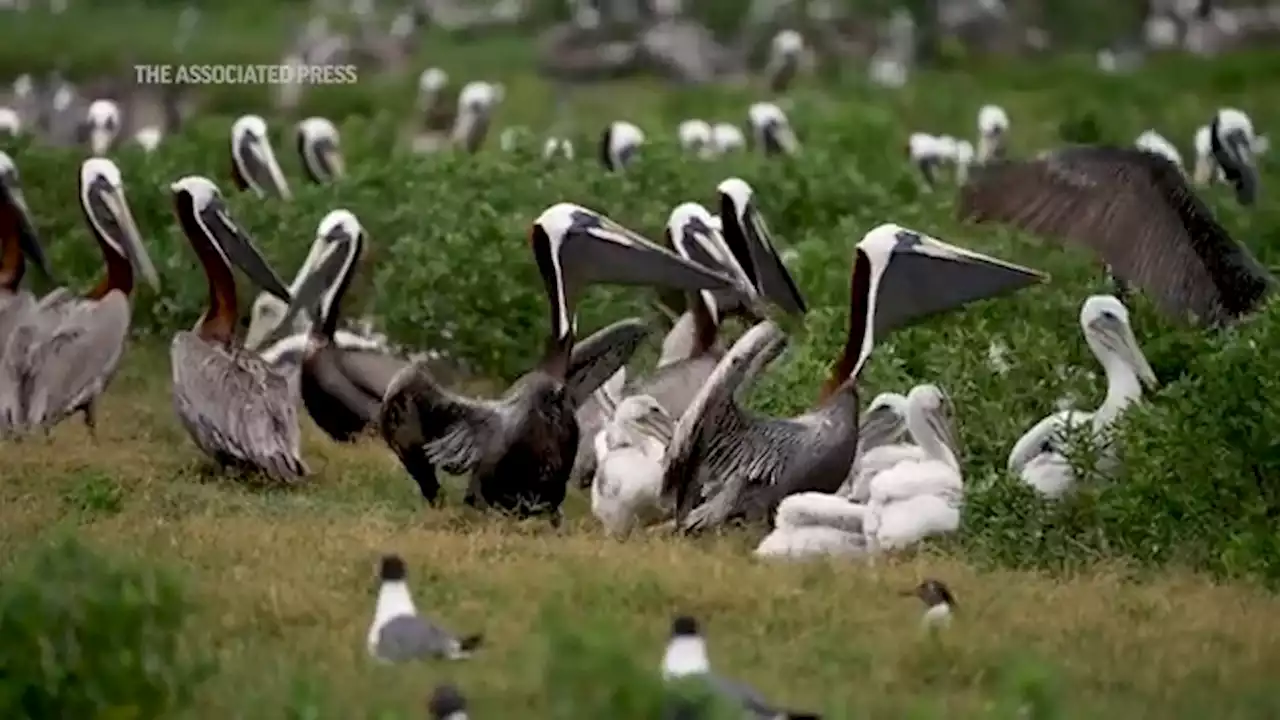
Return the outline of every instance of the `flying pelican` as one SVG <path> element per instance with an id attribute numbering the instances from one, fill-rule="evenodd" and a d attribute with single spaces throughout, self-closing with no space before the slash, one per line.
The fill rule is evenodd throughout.
<path id="1" fill-rule="evenodd" d="M 1211 211 L 1189 186 L 1181 172 L 1164 158 L 1134 148 L 1072 147 L 1046 153 L 1036 159 L 988 165 L 961 191 L 957 214 L 977 222 L 999 222 L 1088 248 L 1100 255 L 1116 278 L 1144 289 L 1161 311 L 1176 319 L 1192 318 L 1206 324 L 1229 323 L 1255 310 L 1276 284 L 1274 277 L 1214 219 Z"/>
<path id="2" fill-rule="evenodd" d="M 574 411 L 598 386 L 622 367 L 649 331 L 639 320 L 624 320 L 600 331 L 575 348 L 575 303 L 588 283 L 657 284 L 688 290 L 731 288 L 732 280 L 687 261 L 597 213 L 567 202 L 548 207 L 534 222 L 531 232 L 532 250 L 547 293 L 552 318 L 545 353 L 538 367 L 516 381 L 500 400 L 479 400 L 458 395 L 436 383 L 424 362 L 418 362 L 398 374 L 386 391 L 379 422 L 383 436 L 429 500 L 438 493 L 435 467 L 456 475 L 471 473 L 467 499 L 526 515 L 548 512 L 558 518 L 580 437 Z"/>
<path id="3" fill-rule="evenodd" d="M 1148 129 L 1138 136 L 1133 145 L 1137 148 L 1164 157 L 1182 170 L 1183 166 L 1182 158 L 1177 148 L 1168 140 L 1154 130 Z"/>
<path id="4" fill-rule="evenodd" d="M 1009 117 L 1003 108 L 996 105 L 984 105 L 979 111 L 977 120 L 978 130 L 978 144 L 976 158 L 977 164 L 985 164 L 994 159 L 1003 159 L 1006 153 L 1007 145 L 1007 136 L 1010 125 Z"/>
<path id="5" fill-rule="evenodd" d="M 567 138 L 561 137 L 548 137 L 545 141 L 543 147 L 543 159 L 552 159 L 558 157 L 562 157 L 567 160 L 572 160 L 574 157 L 574 147 L 572 141 Z"/>
<path id="6" fill-rule="evenodd" d="M 1244 112 L 1231 108 L 1223 108 L 1216 113 L 1210 127 L 1211 152 L 1226 181 L 1235 189 L 1237 200 L 1243 205 L 1253 205 L 1256 199 L 1259 179 L 1256 164 L 1256 137 L 1251 119 Z"/>
<path id="7" fill-rule="evenodd" d="M 712 141 L 712 129 L 709 123 L 700 119 L 690 119 L 681 122 L 678 127 L 678 136 L 681 147 L 684 151 L 695 154 L 701 157 L 709 157 L 715 153 L 715 147 Z"/>
<path id="8" fill-rule="evenodd" d="M 953 425 L 953 406 L 946 394 L 934 384 L 915 386 L 908 395 L 907 422 L 913 439 L 924 452 L 925 458 L 905 460 L 874 476 L 869 483 L 869 497 L 865 509 L 864 531 L 869 550 L 900 549 L 931 536 L 956 531 L 960 522 L 960 508 L 963 497 L 963 479 L 957 455 L 958 445 Z"/>
<path id="9" fill-rule="evenodd" d="M 778 32 L 771 41 L 769 59 L 765 72 L 771 91 L 777 93 L 785 92 L 792 84 L 798 74 L 805 50 L 804 37 L 798 32 L 791 29 L 785 29 Z"/>
<path id="10" fill-rule="evenodd" d="M 334 124 L 324 117 L 308 117 L 298 124 L 296 135 L 296 146 L 304 169 L 312 183 L 325 184 L 340 178 L 344 175 L 345 166 L 340 146 L 340 136 Z"/>
<path id="11" fill-rule="evenodd" d="M 1075 482 L 1075 475 L 1061 448 L 1062 435 L 1072 428 L 1089 427 L 1096 440 L 1105 442 L 1108 429 L 1129 405 L 1141 399 L 1143 385 L 1154 389 L 1157 380 L 1134 335 L 1126 307 L 1116 297 L 1101 295 L 1088 298 L 1082 306 L 1079 321 L 1088 346 L 1103 367 L 1107 380 L 1106 396 L 1100 407 L 1092 413 L 1075 410 L 1065 410 L 1049 415 L 1034 426 L 1016 442 L 1008 458 L 1008 470 L 1047 497 L 1056 498 L 1066 493 Z"/>
<path id="12" fill-rule="evenodd" d="M 746 146 L 746 140 L 741 128 L 731 123 L 722 122 L 713 124 L 711 130 L 712 144 L 717 154 L 722 154 L 741 149 Z"/>
<path id="13" fill-rule="evenodd" d="M 636 125 L 624 121 L 617 121 L 610 124 L 602 134 L 599 147 L 601 161 L 606 170 L 617 171 L 622 169 L 636 159 L 639 149 L 645 143 L 645 135 Z"/>
<path id="14" fill-rule="evenodd" d="M 451 133 L 451 143 L 472 153 L 478 150 L 486 137 L 493 112 L 504 96 L 504 89 L 502 85 L 478 81 L 466 84 L 459 93 L 456 118 Z"/>
<path id="15" fill-rule="evenodd" d="M 86 127 L 90 150 L 94 156 L 102 156 L 109 152 L 121 132 L 122 118 L 119 105 L 114 100 L 106 99 L 99 99 L 92 102 L 88 107 L 85 118 Z"/>
<path id="16" fill-rule="evenodd" d="M 822 391 L 818 407 L 796 418 L 782 419 L 752 415 L 739 406 L 737 396 L 784 348 L 785 335 L 772 321 L 758 324 L 739 339 L 681 416 L 664 460 L 664 496 L 675 494 L 677 525 L 688 532 L 718 525 L 739 515 L 749 520 L 764 520 L 782 498 L 803 491 L 836 492 L 848 475 L 858 444 L 856 379 L 876 343 L 892 330 L 930 314 L 955 309 L 970 302 L 1022 289 L 1047 278 L 1038 272 L 957 247 L 897 225 L 884 224 L 868 232 L 855 248 L 851 278 L 849 324 L 845 347 Z"/>
<path id="17" fill-rule="evenodd" d="M 346 255 L 335 279 L 322 298 L 318 321 L 309 332 L 301 366 L 301 396 L 308 413 L 320 428 L 337 442 L 351 442 L 377 419 L 384 394 L 393 377 L 410 363 L 378 349 L 345 347 L 336 340 L 337 326 L 341 301 L 355 275 L 364 246 L 364 231 L 355 215 L 345 210 L 335 210 L 325 217 L 319 226 L 318 235 L 327 239 L 330 244 L 346 248 Z"/>
<path id="18" fill-rule="evenodd" d="M 174 411 L 198 448 L 221 465 L 259 471 L 270 478 L 290 482 L 309 473 L 301 457 L 296 403 L 296 379 L 275 372 L 259 356 L 236 345 L 235 338 L 237 307 L 233 263 L 257 283 L 283 300 L 291 294 L 260 254 L 246 233 L 230 218 L 220 192 L 209 178 L 189 175 L 170 185 L 176 217 L 205 271 L 210 291 L 210 306 L 191 331 L 177 332 L 171 345 Z M 318 282 L 304 285 L 292 299 L 300 305 L 310 307 L 324 286 Z M 325 258 L 335 262 L 341 248 L 334 247 Z"/>
<path id="19" fill-rule="evenodd" d="M 661 504 L 662 458 L 674 428 L 674 420 L 654 398 L 646 395 L 633 395 L 620 401 L 607 425 L 595 434 L 592 444 L 597 460 L 595 474 L 591 484 L 591 510 L 611 535 L 624 535 L 637 525 L 643 526 L 660 520 L 669 514 Z"/>
<path id="20" fill-rule="evenodd" d="M 240 191 L 251 190 L 260 197 L 275 196 L 288 199 L 292 196 L 272 148 L 265 119 L 256 115 L 244 115 L 236 120 L 231 129 L 231 155 L 233 180 Z"/>
<path id="21" fill-rule="evenodd" d="M 0 107 L 0 136 L 16 137 L 22 133 L 23 129 L 23 124 L 21 116 L 17 110 L 9 107 Z"/>
<path id="22" fill-rule="evenodd" d="M 114 377 L 123 354 L 131 318 L 130 296 L 134 286 L 134 272 L 140 273 L 154 288 L 159 286 L 158 276 L 146 251 L 128 205 L 119 168 L 106 158 L 90 158 L 80 166 L 79 197 L 84 216 L 103 254 L 106 270 L 105 278 L 81 299 L 27 315 L 27 322 L 16 328 L 5 351 L 4 372 L 0 384 L 15 383 L 7 390 L 0 390 L 0 421 L 10 433 L 40 428 L 47 431 L 73 413 L 82 412 L 91 435 L 96 430 L 95 401 Z"/>
<path id="23" fill-rule="evenodd" d="M 769 102 L 759 102 L 751 105 L 748 110 L 748 119 L 752 132 L 752 139 L 755 145 L 768 156 L 780 154 L 793 155 L 799 151 L 799 143 L 786 114 L 777 104 Z"/>
<path id="24" fill-rule="evenodd" d="M 819 492 L 802 492 L 785 497 L 779 504 L 774 519 L 774 529 L 758 545 L 754 553 L 758 557 L 799 558 L 814 556 L 855 556 L 864 554 L 867 550 L 863 529 L 865 506 L 837 495 Z"/>

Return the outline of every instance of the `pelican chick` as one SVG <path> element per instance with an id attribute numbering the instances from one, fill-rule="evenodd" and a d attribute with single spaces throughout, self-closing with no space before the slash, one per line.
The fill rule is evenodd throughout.
<path id="1" fill-rule="evenodd" d="M 1005 156 L 1007 147 L 1007 137 L 1010 126 L 1009 118 L 1004 109 L 999 106 L 989 104 L 980 108 L 977 118 L 978 132 L 978 142 L 976 160 L 978 164 L 985 164 L 993 159 L 1001 159 Z"/>
<path id="2" fill-rule="evenodd" d="M 863 504 L 852 502 L 838 495 L 816 492 L 804 492 L 788 496 L 779 503 L 774 520 L 774 529 L 759 544 L 754 553 L 757 557 L 800 558 L 818 556 L 856 556 L 866 553 L 866 542 L 862 531 L 866 508 Z"/>
<path id="3" fill-rule="evenodd" d="M 1148 129 L 1138 136 L 1134 144 L 1136 148 L 1162 157 L 1182 169 L 1183 165 L 1182 158 L 1176 146 L 1154 130 Z"/>
<path id="4" fill-rule="evenodd" d="M 296 148 L 307 176 L 314 184 L 326 184 L 341 178 L 345 173 L 345 165 L 340 146 L 340 137 L 336 126 L 327 118 L 315 116 L 304 119 L 298 124 L 296 132 Z"/>
<path id="5" fill-rule="evenodd" d="M 115 101 L 107 99 L 99 99 L 94 101 L 88 106 L 84 121 L 91 153 L 96 156 L 102 156 L 109 152 L 117 138 L 121 129 L 122 121 L 120 107 Z"/>
<path id="6" fill-rule="evenodd" d="M 505 96 L 502 84 L 474 81 L 464 86 L 458 96 L 456 117 L 451 134 L 451 141 L 455 147 L 460 147 L 471 153 L 476 152 L 483 143 L 488 131 L 495 108 Z"/>
<path id="7" fill-rule="evenodd" d="M 735 124 L 723 122 L 713 124 L 711 130 L 712 144 L 717 154 L 723 154 L 741 149 L 746 146 L 746 139 L 741 129 Z"/>
<path id="8" fill-rule="evenodd" d="M 618 403 L 611 421 L 592 438 L 597 461 L 596 470 L 591 486 L 591 510 L 610 534 L 621 536 L 637 526 L 645 526 L 661 520 L 668 515 L 661 502 L 662 458 L 674 428 L 674 421 L 656 400 L 646 395 L 632 395 Z"/>
<path id="9" fill-rule="evenodd" d="M 1049 499 L 1061 497 L 1075 485 L 1075 474 L 1064 453 L 1063 436 L 1072 429 L 1088 427 L 1097 442 L 1105 446 L 1109 429 L 1126 408 L 1141 399 L 1143 385 L 1154 389 L 1158 382 L 1133 333 L 1127 308 L 1113 296 L 1098 295 L 1087 298 L 1081 309 L 1079 322 L 1088 346 L 1103 367 L 1107 381 L 1107 392 L 1101 405 L 1093 412 L 1065 409 L 1047 416 L 1035 425 L 1016 442 L 1008 458 L 1008 471 Z M 1106 458 L 1111 454 L 1109 448 L 1104 447 Z"/>
<path id="10" fill-rule="evenodd" d="M 748 110 L 748 121 L 752 131 L 752 139 L 756 147 L 767 155 L 793 155 L 799 152 L 800 146 L 786 113 L 775 103 L 767 102 L 759 102 L 751 105 Z"/>
<path id="11" fill-rule="evenodd" d="M 876 396 L 861 417 L 859 423 L 859 443 L 856 458 L 845 481 L 835 494 L 857 502 L 866 502 L 869 496 L 871 478 L 903 461 L 922 459 L 926 454 L 911 438 L 907 424 L 907 396 L 898 393 L 886 392 Z"/>
<path id="12" fill-rule="evenodd" d="M 706 121 L 698 119 L 690 119 L 681 122 L 678 128 L 678 136 L 681 147 L 685 151 L 703 157 L 707 157 L 715 153 L 715 147 L 712 142 L 712 128 Z"/>
<path id="13" fill-rule="evenodd" d="M 291 194 L 271 144 L 266 121 L 258 115 L 244 115 L 237 119 L 231 128 L 231 159 L 233 180 L 240 191 L 250 190 L 260 197 L 272 196 L 289 199 Z"/>
<path id="14" fill-rule="evenodd" d="M 785 92 L 792 84 L 799 72 L 805 51 L 804 37 L 798 32 L 792 29 L 782 29 L 774 36 L 770 44 L 769 58 L 765 73 L 771 91 L 777 93 Z"/>
<path id="15" fill-rule="evenodd" d="M 913 439 L 925 453 L 923 458 L 903 461 L 874 476 L 870 482 L 864 527 L 869 547 L 878 551 L 904 548 L 931 536 L 952 532 L 959 528 L 961 504 L 963 499 L 963 479 L 957 455 L 958 445 L 953 424 L 953 406 L 948 396 L 935 385 L 925 384 L 914 387 L 907 397 L 907 423 Z"/>
<path id="16" fill-rule="evenodd" d="M 619 171 L 636 159 L 639 149 L 645 143 L 645 135 L 636 125 L 623 121 L 615 121 L 608 126 L 602 134 L 599 147 L 600 159 L 604 167 L 610 171 Z"/>
<path id="17" fill-rule="evenodd" d="M 548 137 L 545 141 L 543 147 L 542 155 L 544 159 L 552 159 L 560 157 L 566 160 L 573 160 L 574 156 L 574 146 L 570 139 L 562 137 Z"/>

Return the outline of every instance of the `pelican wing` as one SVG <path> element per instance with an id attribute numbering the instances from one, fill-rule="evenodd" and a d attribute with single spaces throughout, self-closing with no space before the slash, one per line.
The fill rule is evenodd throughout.
<path id="1" fill-rule="evenodd" d="M 696 327 L 693 314 L 689 312 L 685 312 L 678 317 L 662 342 L 661 351 L 656 367 L 660 369 L 664 367 L 686 359 L 692 356 L 696 338 Z"/>
<path id="2" fill-rule="evenodd" d="M 53 332 L 33 347 L 26 362 L 26 423 L 30 426 L 51 426 L 94 400 L 114 375 L 119 365 L 129 328 L 131 311 L 127 297 L 118 293 L 112 293 L 100 301 L 92 303 L 77 303 L 63 315 Z"/>
<path id="3" fill-rule="evenodd" d="M 434 379 L 426 363 L 419 361 L 403 369 L 387 387 L 379 415 L 380 428 L 384 439 L 403 461 L 410 456 L 416 464 L 421 458 L 455 476 L 471 472 L 482 456 L 484 438 L 497 434 L 504 418 L 495 402 L 474 400 L 451 392 Z"/>
<path id="4" fill-rule="evenodd" d="M 767 321 L 756 325 L 738 340 L 694 398 L 678 422 L 664 459 L 663 496 L 675 498 L 678 516 L 683 516 L 696 506 L 697 517 L 690 516 L 687 528 L 720 522 L 740 510 L 740 496 L 747 487 L 760 484 L 771 485 L 792 454 L 801 450 L 805 422 L 754 417 L 740 407 L 738 394 L 749 388 L 751 380 L 785 348 L 785 336 L 777 325 Z"/>
<path id="5" fill-rule="evenodd" d="M 1165 313 L 1179 318 L 1192 314 L 1204 323 L 1226 322 L 1251 311 L 1276 282 L 1247 249 L 1233 240 L 1191 188 L 1177 167 L 1164 158 L 1140 150 L 1102 147 L 1074 147 L 1047 153 L 1031 161 L 998 162 L 983 169 L 962 191 L 958 211 L 969 219 L 1007 223 L 1033 233 L 1056 237 L 1093 250 L 1123 279 L 1141 287 Z"/>
<path id="6" fill-rule="evenodd" d="M 368 394 L 379 400 L 385 396 L 387 388 L 398 373 L 410 365 L 407 360 L 384 352 L 350 349 L 338 349 L 335 355 L 343 372 L 351 383 Z"/>
<path id="7" fill-rule="evenodd" d="M 310 382 L 314 382 L 322 391 L 340 405 L 361 418 L 367 423 L 377 419 L 381 406 L 382 392 L 373 393 L 365 389 L 344 367 L 342 351 L 335 348 L 330 347 L 312 357 L 304 366 Z"/>
<path id="8" fill-rule="evenodd" d="M 290 377 L 278 373 L 257 355 L 241 349 L 228 350 L 209 343 L 190 332 L 179 332 L 174 338 L 171 349 L 175 410 L 197 444 L 217 460 L 256 469 L 275 479 L 287 481 L 306 475 L 308 471 L 300 456 L 300 439 L 295 398 L 296 388 Z"/>
<path id="9" fill-rule="evenodd" d="M 566 387 L 576 406 L 580 406 L 600 387 L 630 360 L 641 343 L 648 337 L 652 329 L 640 318 L 630 318 L 612 324 L 594 333 L 576 345 L 571 356 L 566 382 Z"/>

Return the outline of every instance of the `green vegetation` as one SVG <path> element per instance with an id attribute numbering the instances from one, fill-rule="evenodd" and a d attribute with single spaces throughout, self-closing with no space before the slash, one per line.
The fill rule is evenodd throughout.
<path id="1" fill-rule="evenodd" d="M 1168 325 L 1141 298 L 1132 304 L 1134 329 L 1164 386 L 1122 424 L 1125 470 L 1052 507 L 1037 501 L 1002 471 L 1011 443 L 1066 393 L 1091 408 L 1103 392 L 1076 323 L 1082 301 L 1109 288 L 1093 259 L 1011 231 L 957 224 L 948 192 L 921 194 L 900 150 L 913 129 L 969 136 L 979 104 L 1000 102 L 1012 116 L 1014 152 L 1025 155 L 1086 133 L 1121 145 L 1153 126 L 1189 153 L 1191 133 L 1221 104 L 1245 108 L 1262 131 L 1280 131 L 1280 61 L 1263 55 L 1198 64 L 1168 59 L 1130 78 L 1094 77 L 1084 61 L 926 76 L 900 94 L 877 90 L 851 79 L 828 95 L 803 87 L 791 107 L 805 154 L 785 163 L 744 155 L 704 163 L 681 157 L 671 138 L 681 118 L 743 119 L 750 90 L 674 91 L 633 84 L 584 92 L 574 101 L 579 160 L 548 166 L 531 146 L 514 153 L 415 158 L 394 150 L 412 82 L 319 90 L 310 108 L 339 119 L 350 174 L 332 187 L 304 187 L 287 123 L 273 126 L 277 151 L 297 193 L 292 202 L 268 202 L 235 193 L 229 177 L 227 116 L 209 116 L 147 157 L 130 147 L 118 153 L 133 211 L 164 280 L 161 295 L 139 290 L 133 318 L 138 335 L 101 410 L 97 444 L 73 420 L 44 437 L 7 445 L 0 491 L 0 549 L 20 562 L 0 580 L 0 621 L 20 623 L 6 638 L 38 637 L 63 610 L 32 611 L 32 597 L 69 597 L 66 614 L 115 622 L 111 636 L 81 636 L 144 654 L 134 659 L 85 658 L 28 680 L 9 668 L 24 644 L 0 655 L 0 690 L 58 687 L 49 672 L 122 679 L 94 699 L 57 697 L 77 717 L 151 717 L 195 692 L 186 717 L 419 717 L 432 684 L 457 679 L 482 717 L 652 717 L 653 677 L 671 614 L 682 611 L 706 618 L 714 663 L 788 705 L 820 707 L 830 717 L 1177 717 L 1254 718 L 1280 713 L 1277 602 L 1257 585 L 1280 580 L 1276 515 L 1280 512 L 1280 375 L 1270 360 L 1280 349 L 1276 307 L 1232 331 L 1213 334 Z M 427 511 L 396 461 L 377 442 L 337 448 L 306 421 L 303 451 L 316 477 L 297 491 L 256 491 L 212 477 L 171 414 L 167 337 L 195 321 L 207 296 L 203 278 L 169 208 L 168 182 L 194 172 L 219 180 L 237 218 L 285 275 L 300 265 L 320 217 L 340 205 L 355 212 L 369 230 L 372 254 L 363 302 L 406 347 L 444 349 L 479 380 L 510 380 L 534 361 L 548 318 L 525 242 L 529 223 L 547 204 L 574 200 L 655 238 L 678 202 L 711 199 L 716 182 L 733 174 L 751 182 L 813 312 L 752 400 L 760 410 L 788 415 L 806 407 L 844 338 L 850 252 L 865 231 L 888 220 L 1052 274 L 1051 284 L 902 331 L 877 348 L 866 375 L 864 396 L 929 380 L 945 388 L 957 403 L 969 492 L 963 533 L 918 555 L 874 564 L 766 565 L 750 558 L 758 530 L 689 542 L 652 533 L 621 542 L 605 539 L 576 493 L 563 529 L 484 516 L 455 507 Z M 363 656 L 375 557 L 388 549 L 404 554 L 420 607 L 461 629 L 483 629 L 491 643 L 469 664 L 399 668 L 376 667 Z M 86 286 L 101 265 L 75 202 L 77 153 L 11 146 L 53 264 L 66 282 Z M 543 84 L 502 71 L 503 50 L 437 48 L 439 63 L 458 79 L 499 78 L 511 89 L 496 124 L 543 127 L 550 115 Z M 1273 155 L 1264 160 L 1261 206 L 1244 212 L 1220 188 L 1207 191 L 1222 221 L 1269 265 L 1280 260 L 1280 166 Z M 641 124 L 652 138 L 641 162 L 623 176 L 604 175 L 588 151 L 598 127 L 621 116 Z M 958 594 L 962 615 L 941 639 L 915 638 L 918 603 L 897 595 L 925 575 L 945 578 Z M 582 309 L 583 330 L 648 309 L 645 291 L 597 290 Z M 166 585 L 115 572 L 117 564 L 178 570 L 196 603 L 190 624 Z M 179 645 L 212 651 L 217 669 L 196 689 L 202 658 L 152 674 L 151 664 Z M 110 561 L 36 554 L 68 531 Z M 999 376 L 985 362 L 994 339 L 1010 346 L 1012 370 Z M 247 94 L 216 105 L 224 114 L 263 107 Z M 18 53 L 0 41 L 0 68 L 15 68 Z M 159 47 L 160 21 L 138 35 Z"/>

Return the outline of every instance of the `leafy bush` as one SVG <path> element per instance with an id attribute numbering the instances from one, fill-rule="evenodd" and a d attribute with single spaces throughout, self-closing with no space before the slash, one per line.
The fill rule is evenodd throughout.
<path id="1" fill-rule="evenodd" d="M 181 709 L 191 701 L 193 691 L 209 669 L 184 646 L 181 634 L 190 608 L 176 581 L 156 569 L 97 554 L 72 539 L 41 547 L 4 570 L 0 587 L 0 632 L 6 640 L 0 648 L 0 715 L 10 718 L 159 718 Z"/>

